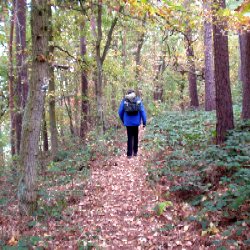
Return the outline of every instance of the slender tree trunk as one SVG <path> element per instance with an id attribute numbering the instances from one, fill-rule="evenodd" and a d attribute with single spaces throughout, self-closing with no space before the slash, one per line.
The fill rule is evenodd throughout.
<path id="1" fill-rule="evenodd" d="M 85 138 L 88 127 L 87 125 L 88 107 L 88 84 L 87 73 L 83 66 L 81 74 L 81 113 L 80 132 L 80 136 L 83 140 Z M 84 58 L 86 54 L 87 49 L 86 48 L 86 39 L 84 35 L 82 35 L 80 39 L 80 50 L 83 62 L 85 60 Z M 82 29 L 83 31 L 85 27 L 82 27 Z"/>
<path id="2" fill-rule="evenodd" d="M 96 89 L 97 109 L 97 125 L 99 129 L 99 133 L 103 135 L 105 127 L 104 120 L 104 116 L 103 97 L 103 87 L 102 68 L 101 51 L 102 31 L 102 0 L 98 0 L 98 6 L 97 25 L 97 30 L 96 49 L 96 54 L 97 74 L 95 84 Z"/>
<path id="3" fill-rule="evenodd" d="M 136 52 L 135 57 L 136 66 L 135 75 L 136 79 L 139 84 L 140 81 L 140 72 L 141 68 L 140 70 L 141 64 L 141 52 L 144 42 L 146 33 L 144 32 L 146 31 L 143 30 L 140 35 L 138 40 Z M 145 14 L 142 25 L 144 30 L 146 24 L 146 16 Z"/>
<path id="4" fill-rule="evenodd" d="M 162 39 L 161 47 L 160 63 L 157 65 L 158 67 L 154 81 L 156 84 L 154 87 L 154 94 L 153 92 L 154 101 L 163 101 L 163 91 L 162 76 L 166 68 L 166 59 L 165 61 L 166 55 L 165 41 L 166 40 Z"/>
<path id="5" fill-rule="evenodd" d="M 96 90 L 97 108 L 97 124 L 99 131 L 100 134 L 103 134 L 105 130 L 104 107 L 103 88 L 103 64 L 105 60 L 111 44 L 113 32 L 118 20 L 118 16 L 116 16 L 113 20 L 107 36 L 107 38 L 102 55 L 101 54 L 102 29 L 102 0 L 98 0 L 97 19 L 97 26 L 96 47 L 95 45 L 96 53 L 96 59 L 97 69 L 95 83 Z M 120 13 L 123 9 L 122 5 L 119 9 Z"/>
<path id="6" fill-rule="evenodd" d="M 71 98 L 72 97 L 68 96 L 63 95 L 65 107 L 66 107 L 66 110 L 68 114 L 70 125 L 70 132 L 73 137 L 75 135 L 75 131 L 73 121 L 73 114 L 72 109 Z M 67 79 L 65 79 L 65 87 L 67 90 L 68 84 Z"/>
<path id="7" fill-rule="evenodd" d="M 226 31 L 226 22 L 218 19 L 216 13 L 213 18 L 214 53 L 215 80 L 216 94 L 216 113 L 217 117 L 216 132 L 216 140 L 218 145 L 224 142 L 226 138 L 226 132 L 229 130 L 234 128 L 232 101 L 229 72 L 229 60 L 228 43 L 228 39 Z M 214 0 L 213 5 L 215 6 L 219 6 L 217 10 L 220 8 L 225 8 L 225 0 Z"/>
<path id="8" fill-rule="evenodd" d="M 206 111 L 210 111 L 215 110 L 216 106 L 215 97 L 215 91 L 214 72 L 213 51 L 213 30 L 211 17 L 204 20 L 204 47 L 205 67 L 205 109 Z M 205 12 L 207 13 L 211 11 L 211 0 L 204 0 L 203 3 L 203 7 Z"/>
<path id="9" fill-rule="evenodd" d="M 241 47 L 240 49 L 241 44 L 240 46 L 241 40 L 241 34 L 240 31 L 238 36 L 239 46 L 239 52 L 240 58 L 238 64 L 238 80 L 242 82 L 243 82 L 242 74 L 241 63 L 242 59 L 241 61 Z"/>
<path id="10" fill-rule="evenodd" d="M 48 55 L 48 9 L 47 0 L 32 0 L 31 5 L 31 24 L 32 46 L 32 68 L 30 89 L 28 99 L 23 118 L 22 137 L 20 151 L 20 167 L 24 172 L 20 180 L 18 189 L 19 209 L 21 215 L 32 215 L 37 208 L 37 161 L 39 145 L 38 146 L 45 98 L 45 87 L 49 85 L 48 74 L 48 65 L 47 61 Z"/>
<path id="11" fill-rule="evenodd" d="M 15 0 L 13 0 L 13 4 L 11 12 L 10 23 L 10 28 L 9 47 L 9 105 L 10 113 L 11 129 L 10 134 L 11 152 L 12 156 L 14 156 L 16 152 L 15 147 L 15 122 L 14 103 L 14 78 L 13 59 L 13 40 L 14 34 L 15 14 Z"/>
<path id="12" fill-rule="evenodd" d="M 45 111 L 44 109 L 43 118 L 43 131 L 42 129 L 43 137 L 42 135 L 43 139 L 43 151 L 47 152 L 49 149 L 48 136 L 47 125 Z"/>
<path id="13" fill-rule="evenodd" d="M 23 111 L 25 106 L 28 92 L 28 77 L 27 73 L 26 54 L 25 49 L 26 51 L 26 0 L 16 0 L 16 56 L 17 74 L 17 78 L 15 91 L 16 107 L 16 115 L 15 119 L 16 129 L 16 150 L 19 155 L 20 149 L 22 124 Z"/>
<path id="14" fill-rule="evenodd" d="M 122 64 L 124 69 L 125 69 L 127 60 L 127 32 L 126 27 L 121 34 L 122 51 Z"/>
<path id="15" fill-rule="evenodd" d="M 243 87 L 243 91 L 242 108 L 242 119 L 246 120 L 250 119 L 250 71 L 249 73 L 250 67 L 250 32 L 248 31 L 243 31 L 240 35 L 240 51 L 241 57 L 240 55 L 241 61 L 241 75 Z"/>
<path id="16" fill-rule="evenodd" d="M 187 27 L 185 32 L 186 50 L 187 61 L 188 69 L 189 92 L 190 102 L 190 107 L 194 107 L 195 108 L 199 107 L 198 93 L 197 88 L 197 80 L 196 73 L 194 52 L 193 48 L 193 44 L 192 31 L 189 25 L 189 24 L 188 20 L 186 23 Z M 189 10 L 189 1 L 187 0 L 185 0 L 183 4 L 186 8 L 188 12 Z"/>
<path id="17" fill-rule="evenodd" d="M 52 64 L 50 64 L 49 71 L 49 80 L 50 78 L 49 85 L 49 116 L 50 124 L 49 122 L 50 128 L 51 150 L 52 158 L 56 155 L 58 148 L 58 135 L 56 118 L 56 114 L 55 105 L 56 105 L 55 98 L 55 85 L 54 72 L 54 68 Z M 53 6 L 49 6 L 49 13 L 48 11 L 49 17 L 49 41 L 53 43 L 53 36 L 52 17 L 52 12 L 51 7 Z M 49 49 L 50 57 L 53 58 L 54 50 L 54 46 L 50 44 Z"/>
<path id="18" fill-rule="evenodd" d="M 192 36 L 191 29 L 188 28 L 186 32 L 186 44 L 187 42 L 186 48 L 186 52 L 188 68 L 189 69 L 188 72 L 189 90 L 190 102 L 190 106 L 195 108 L 199 107 L 198 93 L 197 88 L 197 79 L 195 71 L 196 71 L 195 66 L 194 52 L 192 42 Z"/>
<path id="19" fill-rule="evenodd" d="M 6 164 L 5 163 L 4 148 L 1 142 L 0 143 L 0 167 L 2 167 Z M 1 125 L 0 126 L 0 138 L 2 136 Z"/>

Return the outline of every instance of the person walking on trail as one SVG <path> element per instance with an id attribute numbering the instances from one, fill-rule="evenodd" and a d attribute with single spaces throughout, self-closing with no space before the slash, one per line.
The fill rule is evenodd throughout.
<path id="1" fill-rule="evenodd" d="M 130 158 L 133 156 L 137 156 L 138 150 L 138 139 L 139 127 L 141 124 L 141 120 L 143 123 L 143 127 L 147 126 L 146 125 L 146 119 L 147 119 L 145 110 L 142 102 L 140 98 L 136 96 L 135 91 L 133 90 L 128 90 L 126 95 L 125 96 L 125 97 L 121 102 L 118 113 L 121 120 L 124 126 L 126 126 L 127 130 L 127 157 Z"/>

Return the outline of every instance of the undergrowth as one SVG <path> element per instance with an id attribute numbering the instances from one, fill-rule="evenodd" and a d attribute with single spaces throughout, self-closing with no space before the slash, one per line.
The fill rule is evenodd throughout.
<path id="1" fill-rule="evenodd" d="M 191 220 L 195 220 L 201 224 L 203 236 L 211 234 L 211 229 L 209 225 L 212 224 L 216 229 L 212 234 L 220 234 L 224 237 L 216 243 L 218 247 L 231 245 L 236 247 L 246 246 L 250 246 L 250 241 L 247 235 L 247 231 L 250 224 L 249 210 L 250 197 L 250 123 L 240 121 L 240 107 L 235 107 L 236 121 L 236 128 L 228 133 L 226 142 L 220 146 L 214 144 L 215 130 L 215 112 L 196 111 L 174 112 L 166 112 L 154 118 L 148 127 L 144 143 L 147 149 L 155 152 L 154 156 L 149 163 L 149 180 L 155 182 L 161 182 L 167 178 L 167 184 L 170 185 L 170 193 L 178 200 L 187 202 L 198 209 L 198 213 L 191 216 Z M 221 226 L 221 230 L 216 230 Z"/>
<path id="2" fill-rule="evenodd" d="M 116 155 L 120 153 L 115 144 L 118 135 L 116 127 L 106 131 L 105 135 L 101 137 L 95 132 L 90 132 L 84 144 L 79 138 L 68 135 L 60 139 L 62 140 L 59 150 L 53 159 L 47 154 L 41 154 L 38 172 L 38 208 L 33 215 L 21 220 L 18 215 L 17 196 L 16 198 L 18 180 L 20 176 L 20 170 L 13 171 L 13 166 L 5 166 L 0 172 L 0 249 L 27 249 L 31 247 L 37 247 L 36 249 L 50 248 L 57 241 L 66 241 L 75 236 L 78 249 L 99 249 L 93 241 L 98 236 L 98 232 L 89 233 L 85 233 L 83 228 L 72 220 L 71 216 L 79 210 L 78 205 L 84 195 L 85 186 L 91 174 L 91 165 L 98 161 L 98 167 L 102 167 L 106 160 L 112 155 Z M 61 233 L 57 233 L 59 228 Z"/>

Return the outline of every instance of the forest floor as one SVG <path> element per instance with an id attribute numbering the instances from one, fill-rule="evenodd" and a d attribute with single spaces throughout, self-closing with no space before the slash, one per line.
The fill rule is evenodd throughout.
<path id="1" fill-rule="evenodd" d="M 209 241 L 215 237 L 216 232 L 212 232 L 210 236 L 203 234 L 201 226 L 196 221 L 189 221 L 185 219 L 197 212 L 195 207 L 169 194 L 170 183 L 164 179 L 157 183 L 149 182 L 147 166 L 148 159 L 154 159 L 154 152 L 147 152 L 143 147 L 139 147 L 139 155 L 130 159 L 126 158 L 126 142 L 115 141 L 115 146 L 120 148 L 122 152 L 120 156 L 112 155 L 105 160 L 101 155 L 90 162 L 90 176 L 84 181 L 74 180 L 67 185 L 51 186 L 48 190 L 62 191 L 66 194 L 72 194 L 72 190 L 82 190 L 82 194 L 77 196 L 71 195 L 64 195 L 62 200 L 57 200 L 57 203 L 53 203 L 53 199 L 48 198 L 47 203 L 51 203 L 44 209 L 48 214 L 42 219 L 38 217 L 18 217 L 18 208 L 15 196 L 10 204 L 0 212 L 0 249 L 50 249 L 56 250 L 77 249 L 134 250 L 155 250 L 168 249 L 172 250 L 199 249 L 220 249 L 210 245 Z M 62 208 L 60 214 L 54 214 L 56 208 L 59 204 Z M 0 187 L 6 186 L 6 182 L 0 180 Z M 144 131 L 140 132 L 140 141 L 142 141 Z M 238 249 L 231 246 L 229 249 Z M 11 246 L 17 248 L 7 248 Z M 72 162 L 71 158 L 68 163 Z"/>
<path id="2" fill-rule="evenodd" d="M 163 245 L 164 239 L 159 230 L 162 224 L 157 217 L 153 209 L 159 200 L 156 190 L 152 189 L 146 179 L 147 173 L 144 166 L 145 152 L 140 152 L 139 156 L 129 159 L 124 155 L 115 157 L 110 160 L 108 166 L 103 167 L 97 166 L 93 167 L 91 178 L 85 189 L 85 196 L 80 203 L 81 207 L 81 218 L 84 228 L 89 232 L 98 232 L 97 245 L 106 249 L 155 249 L 155 246 Z M 74 216 L 79 218 L 79 210 Z"/>

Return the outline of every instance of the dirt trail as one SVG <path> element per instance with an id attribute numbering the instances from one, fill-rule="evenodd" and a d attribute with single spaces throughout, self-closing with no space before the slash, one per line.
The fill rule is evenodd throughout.
<path id="1" fill-rule="evenodd" d="M 154 214 L 153 209 L 158 200 L 158 198 L 153 190 L 149 186 L 146 180 L 147 173 L 144 164 L 144 157 L 142 151 L 139 156 L 128 159 L 125 155 L 113 158 L 109 167 L 98 167 L 93 169 L 91 178 L 85 189 L 85 195 L 81 203 L 82 225 L 86 234 L 86 230 L 91 235 L 97 235 L 97 239 L 93 240 L 99 246 L 105 249 L 162 249 L 155 247 L 161 245 L 162 240 L 158 229 L 162 226 L 158 219 Z"/>

